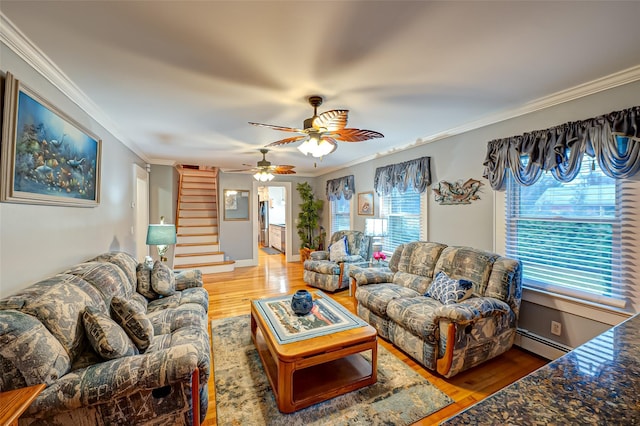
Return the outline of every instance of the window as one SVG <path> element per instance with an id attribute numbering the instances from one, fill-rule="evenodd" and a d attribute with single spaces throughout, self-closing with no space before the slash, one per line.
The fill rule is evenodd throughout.
<path id="1" fill-rule="evenodd" d="M 585 155 L 582 161 L 580 172 L 575 179 L 568 183 L 558 182 L 548 171 L 532 186 L 519 186 L 511 176 L 507 179 L 506 246 L 507 256 L 518 258 L 523 262 L 523 285 L 617 307 L 625 307 L 625 291 L 621 274 L 621 236 L 623 204 L 621 200 L 623 181 L 610 178 L 604 174 L 593 159 Z"/>
<path id="2" fill-rule="evenodd" d="M 380 201 L 381 205 L 380 212 L 380 216 L 388 219 L 388 232 L 383 241 L 383 252 L 391 254 L 398 245 L 408 242 L 422 240 L 421 212 L 423 211 L 424 196 L 410 187 L 404 193 L 400 193 L 394 188 L 390 194 L 381 197 Z"/>
<path id="3" fill-rule="evenodd" d="M 331 208 L 331 234 L 341 230 L 347 230 L 351 229 L 351 218 L 350 216 L 351 204 L 350 200 L 347 200 L 342 197 L 339 199 L 335 199 L 330 202 Z"/>

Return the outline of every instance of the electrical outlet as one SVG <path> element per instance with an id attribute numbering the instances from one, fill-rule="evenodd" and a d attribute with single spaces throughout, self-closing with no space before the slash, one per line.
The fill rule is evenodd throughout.
<path id="1" fill-rule="evenodd" d="M 558 336 L 562 334 L 561 333 L 562 328 L 561 323 L 555 321 L 551 321 L 551 333 Z"/>

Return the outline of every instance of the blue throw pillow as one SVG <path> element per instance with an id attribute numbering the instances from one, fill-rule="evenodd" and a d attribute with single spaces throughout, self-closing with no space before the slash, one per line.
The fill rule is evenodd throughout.
<path id="1" fill-rule="evenodd" d="M 472 282 L 464 279 L 457 280 L 449 277 L 444 271 L 439 271 L 425 295 L 437 300 L 446 305 L 460 302 L 470 297 L 473 291 L 473 286 Z"/>

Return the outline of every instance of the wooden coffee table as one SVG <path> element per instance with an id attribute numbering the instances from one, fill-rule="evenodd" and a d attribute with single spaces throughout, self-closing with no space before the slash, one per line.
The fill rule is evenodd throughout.
<path id="1" fill-rule="evenodd" d="M 305 407 L 372 384 L 377 381 L 377 332 L 373 327 L 366 325 L 289 343 L 279 344 L 261 310 L 256 305 L 256 301 L 251 302 L 251 332 L 253 341 L 257 349 L 280 411 L 286 413 L 293 412 Z M 370 350 L 370 360 L 365 359 L 361 353 Z M 340 305 L 344 315 L 353 315 Z"/>

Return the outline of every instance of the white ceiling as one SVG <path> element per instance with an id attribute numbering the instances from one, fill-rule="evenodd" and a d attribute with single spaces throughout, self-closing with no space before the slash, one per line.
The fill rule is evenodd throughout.
<path id="1" fill-rule="evenodd" d="M 326 101 L 318 110 L 350 109 L 349 127 L 381 131 L 386 138 L 357 143 L 339 143 L 338 150 L 320 161 L 300 154 L 294 146 L 273 149 L 266 157 L 275 164 L 294 164 L 300 174 L 311 175 L 364 160 L 376 154 L 425 142 L 506 116 L 551 95 L 640 65 L 640 1 L 485 2 L 375 1 L 46 1 L 1 0 L 0 12 L 43 52 L 93 101 L 113 124 L 106 127 L 150 162 L 205 164 L 235 169 L 260 160 L 259 147 L 292 134 L 250 126 L 247 121 L 297 127 L 313 113 L 305 98 L 312 94 L 324 95 Z"/>

